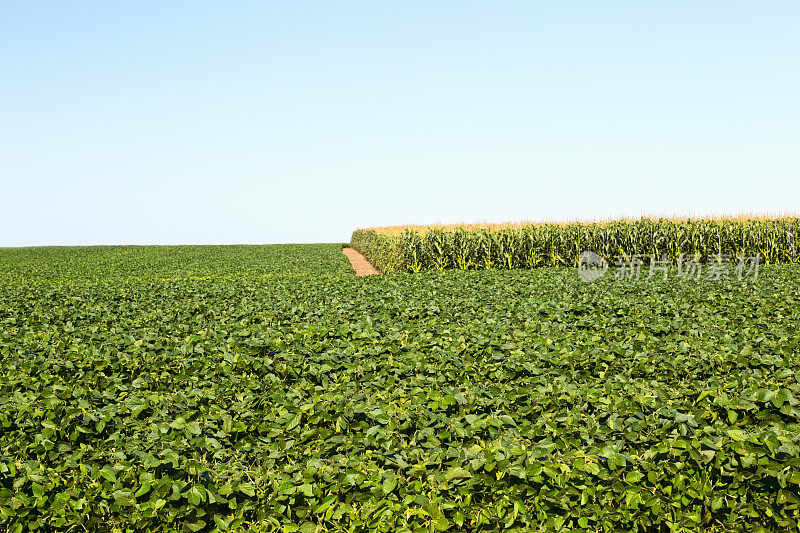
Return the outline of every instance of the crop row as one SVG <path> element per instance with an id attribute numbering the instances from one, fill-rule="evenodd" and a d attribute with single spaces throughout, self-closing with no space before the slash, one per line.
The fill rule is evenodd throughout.
<path id="1" fill-rule="evenodd" d="M 800 218 L 786 217 L 774 219 L 679 220 L 665 219 L 641 219 L 597 223 L 551 224 L 532 225 L 517 229 L 488 230 L 483 228 L 471 231 L 460 228 L 444 229 L 432 227 L 423 233 L 409 229 L 398 235 L 388 235 L 375 230 L 355 230 L 350 244 L 383 272 L 416 272 L 422 270 L 462 269 L 467 270 L 533 268 L 543 266 L 576 266 L 583 251 L 591 251 L 603 257 L 612 264 L 620 257 L 644 256 L 645 263 L 650 257 L 675 261 L 683 257 L 695 258 L 700 261 L 711 261 L 717 256 L 759 258 L 760 265 L 800 262 Z"/>

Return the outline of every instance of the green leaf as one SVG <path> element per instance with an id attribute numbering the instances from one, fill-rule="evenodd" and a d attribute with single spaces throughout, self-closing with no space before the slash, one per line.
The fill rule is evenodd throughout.
<path id="1" fill-rule="evenodd" d="M 116 504 L 122 506 L 135 506 L 136 501 L 131 491 L 116 490 L 113 494 L 114 499 Z"/>
<path id="2" fill-rule="evenodd" d="M 204 489 L 197 485 L 195 485 L 190 488 L 188 495 L 188 500 L 191 506 L 197 506 L 201 503 L 206 501 L 206 493 Z"/>
<path id="3" fill-rule="evenodd" d="M 239 484 L 238 489 L 241 492 L 247 495 L 247 496 L 254 497 L 255 495 L 255 489 L 254 485 L 248 482 L 247 483 L 243 483 Z"/>
<path id="4" fill-rule="evenodd" d="M 763 439 L 764 444 L 767 448 L 771 454 L 774 454 L 776 450 L 780 447 L 780 441 L 774 433 L 767 433 Z"/>
<path id="5" fill-rule="evenodd" d="M 169 426 L 174 429 L 179 430 L 183 430 L 186 426 L 186 422 L 185 418 L 181 417 L 179 417 L 171 422 L 170 422 Z"/>
<path id="6" fill-rule="evenodd" d="M 382 483 L 382 487 L 383 493 L 387 495 L 393 492 L 397 485 L 397 481 L 395 477 L 391 476 L 384 479 Z"/>
<path id="7" fill-rule="evenodd" d="M 289 420 L 285 430 L 290 431 L 298 427 L 301 421 L 302 417 L 302 413 L 294 413 Z"/>
<path id="8" fill-rule="evenodd" d="M 313 511 L 317 514 L 322 514 L 337 502 L 338 498 L 334 495 L 328 497 Z"/>
<path id="9" fill-rule="evenodd" d="M 435 530 L 440 531 L 446 531 L 450 528 L 450 524 L 446 518 L 442 514 L 435 519 L 433 523 Z"/>
<path id="10" fill-rule="evenodd" d="M 584 469 L 585 471 L 594 475 L 598 475 L 600 473 L 601 469 L 599 464 L 595 462 L 586 462 Z"/>
<path id="11" fill-rule="evenodd" d="M 147 493 L 151 490 L 151 486 L 149 482 L 145 481 L 135 493 L 134 496 L 138 498 L 139 497 Z"/>
<path id="12" fill-rule="evenodd" d="M 115 483 L 117 482 L 117 479 L 113 469 L 110 466 L 106 465 L 99 472 L 102 477 L 108 481 Z"/>
<path id="13" fill-rule="evenodd" d="M 636 484 L 644 477 L 643 473 L 636 471 L 629 471 L 625 476 L 625 481 L 630 484 Z"/>
<path id="14" fill-rule="evenodd" d="M 727 429 L 727 434 L 735 441 L 739 442 L 744 441 L 746 437 L 744 433 L 740 430 L 736 429 L 729 429 L 728 431 Z"/>
<path id="15" fill-rule="evenodd" d="M 454 467 L 445 472 L 445 479 L 448 481 L 459 479 L 467 479 L 472 477 L 472 474 L 467 470 L 460 467 Z"/>

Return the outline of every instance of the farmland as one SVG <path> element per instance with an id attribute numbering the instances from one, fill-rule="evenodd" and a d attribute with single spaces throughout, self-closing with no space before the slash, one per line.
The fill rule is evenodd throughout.
<path id="1" fill-rule="evenodd" d="M 594 222 L 506 224 L 499 225 L 405 226 L 359 229 L 352 233 L 351 245 L 383 272 L 412 272 L 453 269 L 470 270 L 535 268 L 543 266 L 559 266 L 576 267 L 583 251 L 592 251 L 612 264 L 624 257 L 640 256 L 643 263 L 666 260 L 676 263 L 688 258 L 710 263 L 714 258 L 758 257 L 761 264 L 800 263 L 800 219 L 796 216 L 771 217 L 741 216 L 716 218 L 656 219 L 649 218 L 609 220 Z"/>
<path id="2" fill-rule="evenodd" d="M 39 248 L 0 249 L 0 530 L 60 529 L 77 531 L 344 530 L 677 530 L 797 529 L 800 518 L 800 333 L 800 266 L 793 264 L 764 265 L 757 279 L 605 279 L 584 284 L 572 268 L 466 270 L 449 269 L 356 278 L 338 244 L 316 245 Z"/>

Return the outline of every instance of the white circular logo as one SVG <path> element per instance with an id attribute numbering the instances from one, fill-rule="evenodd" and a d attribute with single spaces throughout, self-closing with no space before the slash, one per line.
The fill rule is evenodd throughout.
<path id="1" fill-rule="evenodd" d="M 603 257 L 591 251 L 585 251 L 580 255 L 578 267 L 578 274 L 581 280 L 585 282 L 592 282 L 604 276 L 608 268 L 608 263 Z"/>

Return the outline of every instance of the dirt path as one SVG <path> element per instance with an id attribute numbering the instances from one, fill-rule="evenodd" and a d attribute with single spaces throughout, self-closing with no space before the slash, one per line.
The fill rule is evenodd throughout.
<path id="1" fill-rule="evenodd" d="M 343 248 L 344 253 L 350 261 L 355 271 L 357 276 L 364 276 L 378 274 L 382 274 L 373 265 L 369 263 L 365 257 L 353 248 Z"/>

